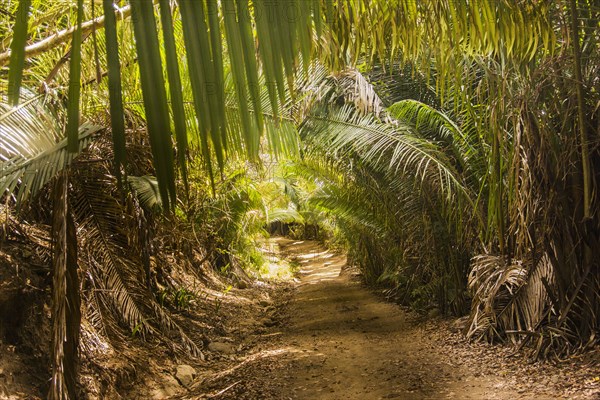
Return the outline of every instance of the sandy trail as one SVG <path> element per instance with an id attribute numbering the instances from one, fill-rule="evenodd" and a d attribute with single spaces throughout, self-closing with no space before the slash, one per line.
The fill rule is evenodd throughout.
<path id="1" fill-rule="evenodd" d="M 291 383 L 293 398 L 308 399 L 423 398 L 423 394 L 432 394 L 440 382 L 428 382 L 421 364 L 433 362 L 428 354 L 418 354 L 418 359 L 413 358 L 420 345 L 406 336 L 409 325 L 403 312 L 396 306 L 382 302 L 346 275 L 340 275 L 340 268 L 345 265 L 345 257 L 328 253 L 311 243 L 302 244 L 298 243 L 287 248 L 293 252 L 301 252 L 298 258 L 301 263 L 302 282 L 290 312 L 292 319 L 286 335 L 291 344 L 300 349 L 306 355 L 294 362 L 297 373 Z"/>
<path id="2" fill-rule="evenodd" d="M 281 399 L 322 400 L 359 399 L 432 399 L 436 398 L 487 399 L 529 398 L 528 394 L 513 392 L 506 388 L 501 379 L 483 376 L 470 376 L 470 372 L 445 360 L 434 343 L 425 337 L 408 314 L 396 305 L 388 303 L 370 292 L 348 274 L 340 272 L 346 261 L 345 256 L 331 253 L 314 242 L 290 241 L 283 239 L 279 242 L 283 252 L 300 263 L 301 282 L 289 310 L 290 319 L 278 341 L 287 350 L 284 365 L 274 370 L 265 384 L 277 387 Z"/>
<path id="3" fill-rule="evenodd" d="M 315 242 L 272 238 L 286 257 L 300 263 L 300 282 L 284 304 L 274 304 L 279 314 L 278 324 L 255 335 L 248 345 L 252 353 L 207 388 L 213 394 L 199 398 L 247 400 L 320 400 L 435 399 L 533 399 L 598 398 L 581 394 L 561 395 L 552 387 L 566 378 L 561 371 L 552 369 L 554 375 L 546 374 L 544 368 L 525 370 L 520 363 L 511 364 L 499 355 L 499 349 L 481 344 L 467 345 L 464 339 L 441 328 L 443 324 L 419 322 L 413 315 L 373 294 L 345 269 L 346 257 L 326 250 Z"/>

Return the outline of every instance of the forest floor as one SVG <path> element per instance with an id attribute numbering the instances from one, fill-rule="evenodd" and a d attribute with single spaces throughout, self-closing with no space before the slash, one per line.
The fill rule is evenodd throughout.
<path id="1" fill-rule="evenodd" d="M 459 333 L 455 319 L 426 318 L 387 301 L 379 292 L 363 285 L 358 274 L 346 265 L 346 257 L 325 249 L 315 242 L 273 238 L 262 246 L 267 255 L 271 280 L 255 280 L 248 284 L 231 286 L 215 278 L 214 285 L 195 285 L 201 295 L 190 308 L 174 316 L 179 324 L 197 344 L 203 345 L 202 357 L 184 356 L 156 340 L 131 339 L 104 358 L 84 362 L 80 379 L 87 400 L 116 399 L 316 400 L 439 399 L 600 399 L 600 345 L 588 352 L 558 361 L 530 363 L 512 347 L 469 342 Z M 31 347 L 0 341 L 0 399 L 42 399 L 47 390 L 47 342 L 29 334 L 20 340 L 38 345 Z M 44 308 L 34 313 L 33 326 L 47 326 L 47 307 L 34 296 L 28 302 Z M 1 274 L 16 262 L 6 259 L 0 272 L 0 294 L 13 293 L 5 285 L 14 281 Z M 23 330 L 39 336 L 44 329 Z M 19 279 L 34 279 L 21 273 Z M 0 316 L 6 317 L 7 310 L 1 310 Z M 32 287 L 41 283 L 31 280 Z M 195 278 L 187 282 L 193 287 Z M 2 338 L 10 339 L 4 331 Z"/>
<path id="2" fill-rule="evenodd" d="M 573 357 L 560 362 L 528 363 L 510 347 L 467 342 L 453 327 L 453 320 L 434 319 L 426 320 L 391 303 L 362 285 L 356 275 L 346 265 L 345 257 L 326 250 L 315 242 L 275 238 L 284 256 L 299 264 L 299 277 L 291 290 L 287 288 L 273 297 L 274 305 L 279 311 L 271 327 L 254 335 L 244 354 L 230 358 L 226 368 L 191 385 L 189 392 L 175 398 L 248 400 L 289 399 L 311 400 L 394 399 L 600 399 L 600 352 L 598 348 L 582 357 Z"/>

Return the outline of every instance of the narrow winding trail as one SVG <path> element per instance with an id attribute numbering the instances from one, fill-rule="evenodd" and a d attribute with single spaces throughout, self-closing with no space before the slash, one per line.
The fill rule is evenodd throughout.
<path id="1" fill-rule="evenodd" d="M 437 332 L 434 325 L 424 323 L 398 306 L 387 302 L 367 289 L 347 270 L 345 257 L 328 251 L 312 241 L 294 241 L 280 238 L 275 240 L 282 254 L 300 264 L 300 280 L 280 315 L 279 324 L 255 336 L 253 354 L 229 372 L 226 378 L 214 383 L 224 389 L 203 398 L 247 400 L 366 400 L 389 399 L 541 399 L 596 398 L 555 392 L 551 387 L 556 377 L 546 376 L 542 370 L 526 372 L 489 355 L 499 350 L 485 346 L 456 351 L 445 339 L 448 332 Z M 457 346 L 465 346 L 463 339 L 456 339 Z"/>
<path id="2" fill-rule="evenodd" d="M 291 322 L 286 335 L 289 342 L 304 353 L 304 357 L 292 361 L 296 373 L 290 385 L 295 399 L 343 399 L 418 398 L 435 393 L 442 382 L 428 382 L 430 368 L 422 368 L 424 364 L 431 366 L 435 361 L 426 350 L 419 347 L 423 344 L 410 337 L 413 333 L 404 313 L 396 306 L 383 302 L 375 297 L 346 274 L 340 274 L 340 268 L 345 265 L 345 257 L 328 253 L 312 243 L 290 245 L 288 249 L 297 255 L 301 264 L 302 282 L 290 311 Z"/>
<path id="3" fill-rule="evenodd" d="M 445 362 L 435 345 L 426 338 L 408 314 L 396 305 L 384 301 L 370 292 L 349 274 L 341 271 L 346 264 L 345 256 L 332 254 L 313 242 L 280 242 L 283 252 L 300 262 L 301 283 L 289 311 L 291 319 L 280 340 L 292 346 L 288 353 L 289 365 L 274 372 L 273 378 L 289 395 L 282 394 L 282 398 L 309 400 L 372 399 L 415 399 L 446 398 L 469 399 L 524 398 L 516 392 L 512 396 L 501 383 L 485 377 L 470 377 L 457 366 Z M 276 376 L 284 371 L 285 377 Z M 293 374 L 286 376 L 291 369 Z"/>

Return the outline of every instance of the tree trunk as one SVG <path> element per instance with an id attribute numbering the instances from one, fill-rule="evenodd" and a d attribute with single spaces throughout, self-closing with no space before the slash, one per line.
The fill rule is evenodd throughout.
<path id="1" fill-rule="evenodd" d="M 77 273 L 77 243 L 75 226 L 68 205 L 68 173 L 64 169 L 57 179 L 54 191 L 52 235 L 53 241 L 53 269 L 52 318 L 53 322 L 52 333 L 52 376 L 50 389 L 48 395 L 48 400 L 59 400 L 76 399 L 78 358 L 77 354 L 81 316 L 80 305 L 79 285 Z"/>

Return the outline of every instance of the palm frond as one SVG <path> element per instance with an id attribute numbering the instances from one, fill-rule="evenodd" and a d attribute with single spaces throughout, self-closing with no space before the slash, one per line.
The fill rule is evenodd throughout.
<path id="1" fill-rule="evenodd" d="M 436 142 L 440 144 L 449 146 L 453 150 L 449 153 L 452 156 L 463 171 L 471 169 L 478 171 L 484 170 L 485 163 L 472 135 L 462 130 L 458 123 L 453 120 L 448 114 L 429 105 L 416 100 L 406 99 L 393 104 L 387 109 L 391 116 L 397 120 L 407 122 L 413 125 L 415 129 L 420 135 Z"/>
<path id="2" fill-rule="evenodd" d="M 177 330 L 181 342 L 177 346 L 187 354 L 201 355 L 200 349 L 161 305 L 157 302 L 149 291 L 148 272 L 144 265 L 144 253 L 150 249 L 139 250 L 139 246 L 150 246 L 149 242 L 140 241 L 139 235 L 147 234 L 142 231 L 149 226 L 140 226 L 149 222 L 134 212 L 130 215 L 128 209 L 119 202 L 118 188 L 116 178 L 109 173 L 109 162 L 97 163 L 87 163 L 83 159 L 74 171 L 75 176 L 73 188 L 72 207 L 78 227 L 82 233 L 80 240 L 90 271 L 90 277 L 93 287 L 92 297 L 99 306 L 99 313 L 95 319 L 105 328 L 110 327 L 118 335 L 124 324 L 130 335 L 138 335 L 143 338 L 149 335 L 168 335 Z M 142 205 L 152 211 L 162 206 L 157 180 L 150 176 L 137 177 L 129 175 L 128 182 Z M 108 149 L 106 141 L 99 141 L 85 157 L 101 154 Z M 110 323 L 116 318 L 118 324 Z"/>
<path id="3" fill-rule="evenodd" d="M 151 211 L 156 211 L 162 209 L 162 201 L 161 199 L 157 180 L 151 176 L 143 176 L 139 177 L 135 176 L 128 176 L 127 179 L 131 187 L 136 194 L 142 207 Z"/>
<path id="4" fill-rule="evenodd" d="M 29 9 L 31 5 L 31 0 L 19 1 L 19 4 L 15 19 L 14 32 L 11 45 L 10 63 L 11 67 L 9 71 L 8 84 L 8 93 L 9 103 L 13 106 L 18 104 L 20 97 L 20 93 L 25 57 L 25 45 L 27 37 L 29 14 Z"/>
<path id="5" fill-rule="evenodd" d="M 365 76 L 355 69 L 347 69 L 338 74 L 334 75 L 337 84 L 343 92 L 347 103 L 353 103 L 356 109 L 363 115 L 373 115 L 383 122 L 388 123 L 392 121 L 386 111 L 384 104 L 372 83 L 365 78 Z"/>
<path id="6" fill-rule="evenodd" d="M 80 118 L 81 75 L 81 46 L 82 38 L 81 27 L 83 20 L 83 0 L 77 0 L 77 7 L 76 28 L 72 36 L 72 40 L 70 52 L 69 77 L 66 132 L 67 140 L 67 148 L 70 153 L 77 153 L 79 149 L 78 142 L 78 130 Z"/>
<path id="7" fill-rule="evenodd" d="M 127 325 L 131 331 L 138 331 L 142 336 L 154 331 L 144 313 L 141 303 L 142 293 L 138 293 L 140 298 L 131 292 L 131 288 L 138 287 L 137 282 L 143 282 L 143 278 L 137 279 L 141 269 L 127 253 L 127 237 L 121 220 L 122 210 L 115 198 L 111 194 L 110 187 L 115 186 L 115 182 L 110 176 L 102 175 L 89 168 L 77 171 L 76 179 L 78 188 L 72 200 L 72 206 L 78 226 L 85 234 L 79 239 L 89 258 L 86 262 L 94 272 L 101 294 L 110 300 L 111 309 L 118 314 Z"/>
<path id="8" fill-rule="evenodd" d="M 554 278 L 553 266 L 546 255 L 534 266 L 528 266 L 521 261 L 513 260 L 509 265 L 503 257 L 491 255 L 481 255 L 473 258 L 473 265 L 469 278 L 469 288 L 473 293 L 473 304 L 467 332 L 467 337 L 484 337 L 490 340 L 497 338 L 505 338 L 506 333 L 512 333 L 510 339 L 516 342 L 520 335 L 532 335 L 538 331 L 543 319 L 547 316 L 547 312 L 552 305 L 547 290 L 553 286 Z"/>
<path id="9" fill-rule="evenodd" d="M 103 0 L 103 7 L 106 26 L 105 32 L 108 84 L 108 91 L 111 125 L 111 131 L 113 139 L 113 148 L 115 169 L 115 173 L 119 182 L 121 181 L 121 169 L 126 163 L 124 114 L 123 109 L 123 101 L 121 73 L 121 66 L 119 56 L 119 47 L 116 18 L 114 14 L 113 3 L 111 0 Z"/>
<path id="10" fill-rule="evenodd" d="M 457 140 L 464 141 L 468 145 L 470 139 L 450 117 L 444 113 L 426 104 L 416 100 L 406 99 L 408 100 L 402 100 L 391 105 L 388 110 L 395 119 L 403 121 L 409 121 L 413 123 L 415 127 L 419 132 L 430 131 L 437 136 L 437 139 L 441 141 L 450 141 Z"/>
<path id="11" fill-rule="evenodd" d="M 34 96 L 13 109 L 5 103 L 0 103 L 0 171 L 0 189 L 3 196 L 11 197 L 19 204 L 38 192 L 51 178 L 71 163 L 75 156 L 68 151 L 68 140 L 62 137 L 62 131 L 56 117 L 44 104 L 44 98 L 40 96 Z M 80 150 L 86 148 L 91 142 L 95 134 L 103 128 L 85 122 L 79 129 L 78 145 Z"/>
<path id="12" fill-rule="evenodd" d="M 176 195 L 175 184 L 175 168 L 173 156 L 169 112 L 164 79 L 162 69 L 162 61 L 156 25 L 156 21 L 153 3 L 143 0 L 131 0 L 132 19 L 136 40 L 136 45 L 146 120 L 153 156 L 153 160 L 162 200 L 166 209 L 171 209 L 175 204 Z"/>
<path id="13" fill-rule="evenodd" d="M 379 122 L 372 115 L 360 116 L 351 105 L 346 106 L 327 112 L 311 115 L 303 125 L 301 135 L 336 157 L 348 157 L 355 153 L 364 162 L 379 170 L 391 175 L 400 174 L 414 175 L 421 184 L 425 183 L 438 190 L 448 198 L 456 194 L 463 196 L 472 204 L 468 191 L 444 155 L 431 143 L 416 136 L 408 125 L 400 123 L 392 125 Z"/>
<path id="14" fill-rule="evenodd" d="M 346 189 L 333 186 L 329 186 L 318 191 L 311 196 L 308 203 L 325 211 L 339 219 L 344 220 L 348 223 L 367 228 L 376 234 L 382 234 L 386 223 L 381 218 L 386 216 L 378 213 L 373 203 L 369 203 L 367 198 L 357 196 L 353 192 Z"/>
<path id="15" fill-rule="evenodd" d="M 281 208 L 275 208 L 277 209 L 270 210 L 267 217 L 267 223 L 279 222 L 288 223 L 298 223 L 303 224 L 305 221 L 301 214 L 296 210 L 292 208 L 283 209 Z"/>

